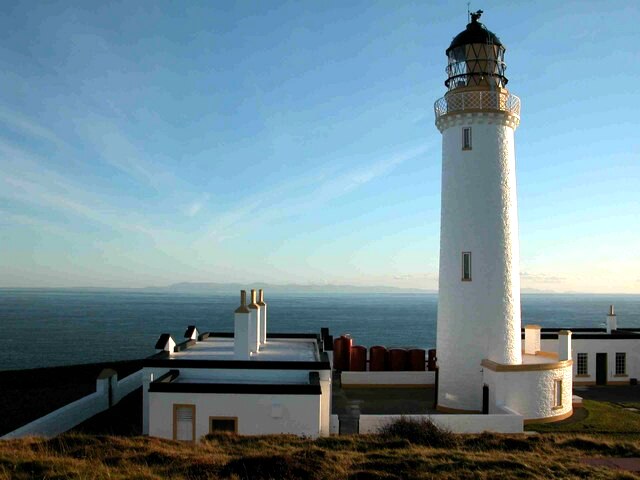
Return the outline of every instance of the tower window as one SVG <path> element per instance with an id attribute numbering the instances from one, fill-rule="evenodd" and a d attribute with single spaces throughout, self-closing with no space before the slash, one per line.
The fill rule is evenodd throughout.
<path id="1" fill-rule="evenodd" d="M 617 352 L 615 358 L 615 374 L 618 375 L 626 375 L 626 353 L 622 352 Z"/>
<path id="2" fill-rule="evenodd" d="M 558 379 L 554 380 L 554 408 L 558 408 L 562 407 L 562 379 Z"/>
<path id="3" fill-rule="evenodd" d="M 472 144 L 471 127 L 463 127 L 462 132 L 462 149 L 465 150 L 471 150 L 472 148 Z"/>
<path id="4" fill-rule="evenodd" d="M 462 252 L 462 281 L 471 281 L 471 252 Z"/>
<path id="5" fill-rule="evenodd" d="M 578 353 L 577 356 L 577 375 L 588 375 L 588 354 L 586 353 Z"/>

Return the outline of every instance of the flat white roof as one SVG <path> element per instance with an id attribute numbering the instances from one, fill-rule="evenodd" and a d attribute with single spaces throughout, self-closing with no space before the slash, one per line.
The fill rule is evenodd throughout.
<path id="1" fill-rule="evenodd" d="M 522 353 L 522 364 L 537 364 L 552 363 L 556 363 L 559 361 L 557 357 L 555 358 L 550 357 L 541 355 L 532 355 Z"/>
<path id="2" fill-rule="evenodd" d="M 286 338 L 270 338 L 265 345 L 261 346 L 259 352 L 251 357 L 250 361 L 319 361 L 317 342 L 313 339 L 305 338 L 301 339 L 297 338 L 292 339 Z M 234 339 L 226 337 L 209 337 L 181 351 L 171 354 L 171 359 L 192 360 L 236 360 L 234 353 Z"/>

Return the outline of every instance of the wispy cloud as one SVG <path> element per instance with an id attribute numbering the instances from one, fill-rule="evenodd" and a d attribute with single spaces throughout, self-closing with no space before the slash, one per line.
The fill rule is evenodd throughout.
<path id="1" fill-rule="evenodd" d="M 45 140 L 62 147 L 66 143 L 50 130 L 40 125 L 33 120 L 25 117 L 0 106 L 0 122 L 10 129 L 19 131 L 24 134 L 32 138 Z"/>
<path id="2" fill-rule="evenodd" d="M 340 197 L 380 177 L 387 175 L 402 163 L 424 154 L 432 148 L 432 144 L 424 144 L 391 156 L 382 158 L 360 167 L 340 173 L 341 172 L 318 172 L 292 180 L 271 190 L 245 198 L 243 202 L 218 217 L 209 225 L 205 239 L 220 238 L 227 238 L 229 234 L 228 229 L 243 223 L 254 226 L 258 223 L 265 223 L 297 215 L 320 207 L 330 201 Z M 342 163 L 349 164 L 346 158 Z"/>
<path id="3" fill-rule="evenodd" d="M 185 214 L 189 217 L 193 217 L 197 215 L 202 209 L 205 203 L 209 200 L 210 196 L 209 194 L 203 194 L 199 199 L 189 204 L 185 210 Z"/>
<path id="4" fill-rule="evenodd" d="M 552 275 L 544 274 L 538 274 L 526 272 L 521 272 L 520 278 L 528 281 L 538 283 L 547 283 L 549 284 L 566 282 L 566 278 Z"/>
<path id="5" fill-rule="evenodd" d="M 4 174 L 0 176 L 0 197 L 17 202 L 38 207 L 39 211 L 44 212 L 52 210 L 77 217 L 118 230 L 141 233 L 156 239 L 161 234 L 157 229 L 147 226 L 141 217 L 137 218 L 130 212 L 121 211 L 112 207 L 107 199 L 101 198 L 70 181 L 67 177 L 50 170 L 38 157 L 10 144 L 0 141 L 0 169 Z"/>
<path id="6" fill-rule="evenodd" d="M 162 168 L 158 161 L 151 161 L 144 152 L 140 150 L 124 131 L 120 128 L 115 120 L 105 116 L 91 113 L 82 118 L 76 119 L 77 128 L 91 145 L 101 160 L 124 173 L 140 183 L 158 189 L 163 186 L 170 185 L 172 189 L 184 183 L 168 170 Z"/>

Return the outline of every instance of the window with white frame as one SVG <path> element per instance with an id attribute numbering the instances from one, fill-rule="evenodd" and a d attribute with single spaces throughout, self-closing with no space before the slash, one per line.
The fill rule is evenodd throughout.
<path id="1" fill-rule="evenodd" d="M 462 149 L 465 150 L 472 150 L 472 146 L 471 127 L 463 127 L 462 132 Z"/>
<path id="2" fill-rule="evenodd" d="M 557 408 L 562 407 L 562 379 L 556 379 L 554 382 L 554 408 Z"/>
<path id="3" fill-rule="evenodd" d="M 577 356 L 577 375 L 588 375 L 588 354 L 586 353 L 578 353 Z"/>
<path id="4" fill-rule="evenodd" d="M 622 352 L 617 352 L 615 358 L 615 374 L 618 375 L 626 375 L 626 353 Z"/>
<path id="5" fill-rule="evenodd" d="M 462 252 L 462 281 L 471 281 L 471 252 Z"/>

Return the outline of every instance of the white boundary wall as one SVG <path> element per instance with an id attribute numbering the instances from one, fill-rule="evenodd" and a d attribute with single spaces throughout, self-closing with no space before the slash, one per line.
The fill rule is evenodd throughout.
<path id="1" fill-rule="evenodd" d="M 383 426 L 401 418 L 414 419 L 412 420 L 429 419 L 438 426 L 450 430 L 454 433 L 480 433 L 485 431 L 489 432 L 504 433 L 523 433 L 523 417 L 512 411 L 505 409 L 505 414 L 491 414 L 487 415 L 475 414 L 445 414 L 423 415 L 360 415 L 359 426 L 359 433 L 363 434 L 368 433 L 378 433 L 379 429 Z"/>
<path id="2" fill-rule="evenodd" d="M 403 385 L 410 386 L 431 386 L 435 384 L 435 371 L 391 371 L 373 372 L 369 371 L 361 372 L 342 371 L 341 376 L 342 387 L 354 386 L 379 385 L 403 387 Z"/>
<path id="3" fill-rule="evenodd" d="M 142 370 L 128 376 L 118 383 L 117 376 L 96 380 L 96 392 L 66 405 L 3 436 L 0 439 L 12 439 L 35 435 L 52 437 L 63 433 L 95 415 L 109 408 L 109 382 L 112 382 L 113 405 L 117 404 L 121 399 L 142 385 Z"/>

